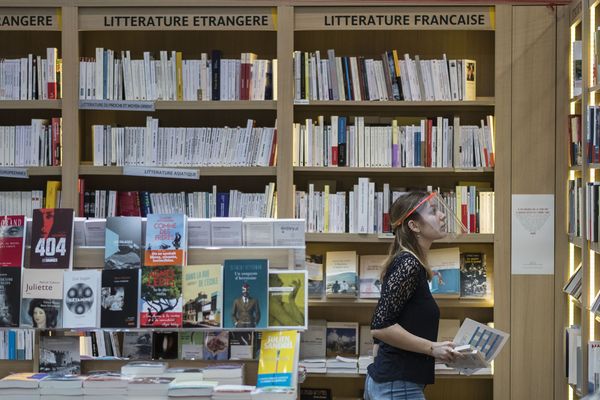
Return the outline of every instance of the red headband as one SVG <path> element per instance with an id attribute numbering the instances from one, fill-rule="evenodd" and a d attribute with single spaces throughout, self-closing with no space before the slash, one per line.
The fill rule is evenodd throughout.
<path id="1" fill-rule="evenodd" d="M 400 218 L 392 224 L 392 229 L 394 229 L 399 226 L 413 213 L 422 205 L 436 194 L 436 192 L 433 192 L 424 198 L 412 209 L 404 216 Z"/>

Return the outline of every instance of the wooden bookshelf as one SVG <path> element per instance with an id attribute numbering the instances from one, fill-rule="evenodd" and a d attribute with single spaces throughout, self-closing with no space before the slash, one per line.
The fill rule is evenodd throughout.
<path id="1" fill-rule="evenodd" d="M 62 100 L 0 100 L 0 110 L 45 110 L 58 110 L 62 109 Z"/>
<path id="2" fill-rule="evenodd" d="M 374 308 L 379 300 L 375 299 L 347 299 L 330 298 L 322 300 L 309 300 L 309 307 L 333 308 L 350 306 L 353 308 Z M 493 308 L 493 301 L 486 299 L 435 299 L 440 308 Z"/>
<path id="3" fill-rule="evenodd" d="M 192 169 L 197 170 L 200 177 L 205 176 L 276 176 L 276 167 L 191 167 L 164 167 L 167 168 L 171 168 Z M 85 164 L 79 165 L 79 174 L 82 175 L 118 176 L 123 176 L 123 167 L 113 166 L 96 166 Z M 162 168 L 160 167 L 150 167 L 153 168 Z"/>
<path id="4" fill-rule="evenodd" d="M 391 243 L 394 238 L 390 235 L 366 234 L 332 233 L 307 233 L 306 238 L 307 242 L 334 243 Z M 466 235 L 459 235 L 455 238 L 448 238 L 437 241 L 437 243 L 494 243 L 494 234 L 468 234 Z"/>
<path id="5" fill-rule="evenodd" d="M 339 107 L 364 108 L 377 107 L 410 108 L 412 107 L 417 108 L 424 107 L 459 108 L 494 107 L 496 100 L 492 97 L 481 97 L 473 101 L 346 101 L 320 100 L 311 100 L 307 102 L 303 101 L 295 101 L 294 107 Z"/>
<path id="6" fill-rule="evenodd" d="M 356 167 L 294 167 L 294 173 L 314 173 L 331 174 L 335 175 L 340 174 L 358 174 L 362 175 L 391 174 L 417 174 L 421 175 L 434 174 L 445 174 L 449 175 L 460 174 L 472 174 L 493 173 L 493 168 L 475 168 L 471 169 L 457 168 L 409 168 L 375 167 L 362 168 Z"/>

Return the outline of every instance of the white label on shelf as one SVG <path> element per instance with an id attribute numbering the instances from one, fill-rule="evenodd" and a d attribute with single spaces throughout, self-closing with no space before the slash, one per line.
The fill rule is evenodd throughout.
<path id="1" fill-rule="evenodd" d="M 165 168 L 139 167 L 133 166 L 123 166 L 123 175 L 134 176 L 156 177 L 161 178 L 184 179 L 192 179 L 199 180 L 199 174 L 197 170 L 193 169 Z"/>
<path id="2" fill-rule="evenodd" d="M 308 99 L 295 99 L 294 101 L 294 105 L 308 105 L 310 104 Z"/>
<path id="3" fill-rule="evenodd" d="M 154 101 L 124 101 L 102 100 L 79 100 L 79 108 L 86 110 L 116 110 L 139 111 L 155 111 L 155 105 Z"/>
<path id="4" fill-rule="evenodd" d="M 0 168 L 0 176 L 4 177 L 13 178 L 24 179 L 28 179 L 29 177 L 27 168 Z"/>

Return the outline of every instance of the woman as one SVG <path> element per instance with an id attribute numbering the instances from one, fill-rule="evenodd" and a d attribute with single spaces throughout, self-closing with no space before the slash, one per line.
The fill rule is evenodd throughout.
<path id="1" fill-rule="evenodd" d="M 54 307 L 49 307 L 44 303 L 49 300 L 38 299 L 34 299 L 29 303 L 28 314 L 32 320 L 32 324 L 34 328 L 46 329 L 47 328 L 55 328 L 57 323 L 57 311 Z"/>
<path id="2" fill-rule="evenodd" d="M 446 215 L 437 208 L 435 193 L 411 192 L 400 197 L 391 205 L 390 216 L 395 237 L 382 273 L 381 295 L 372 319 L 371 330 L 375 342 L 374 363 L 369 366 L 365 389 L 365 400 L 394 399 L 424 400 L 424 386 L 434 382 L 434 366 L 435 360 L 446 362 L 453 360 L 457 355 L 453 350 L 454 344 L 450 342 L 436 342 L 440 315 L 438 306 L 432 296 L 428 284 L 433 275 L 431 270 L 427 265 L 427 254 L 433 241 L 444 237 Z"/>

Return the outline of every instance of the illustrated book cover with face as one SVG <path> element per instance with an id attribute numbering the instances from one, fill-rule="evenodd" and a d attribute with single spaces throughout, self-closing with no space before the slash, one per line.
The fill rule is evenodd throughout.
<path id="1" fill-rule="evenodd" d="M 225 260 L 223 276 L 223 328 L 266 328 L 268 323 L 268 259 L 244 259 L 242 260 Z"/>
<path id="2" fill-rule="evenodd" d="M 22 267 L 23 263 L 25 246 L 25 233 L 26 225 L 24 216 L 20 215 L 18 216 L 0 216 L 0 267 Z"/>
<path id="3" fill-rule="evenodd" d="M 123 270 L 102 270 L 102 277 L 101 300 L 101 327 L 106 328 L 136 328 L 138 324 L 139 281 L 140 269 L 125 269 Z"/>
<path id="4" fill-rule="evenodd" d="M 105 269 L 123 269 L 140 268 L 142 264 L 142 219 L 139 217 L 109 217 L 106 219 L 105 240 L 105 258 L 104 265 Z"/>
<path id="5" fill-rule="evenodd" d="M 20 326 L 26 328 L 39 328 L 43 329 L 52 328 L 62 328 L 63 279 L 64 271 L 56 269 L 40 270 L 24 269 L 22 277 L 21 305 Z"/>
<path id="6" fill-rule="evenodd" d="M 100 320 L 100 309 L 99 305 L 100 301 L 101 271 L 97 270 L 78 270 L 64 272 L 63 311 L 63 328 L 93 328 L 99 326 Z"/>
<path id="7" fill-rule="evenodd" d="M 187 265 L 183 267 L 183 327 L 221 327 L 222 319 L 222 297 L 223 267 L 219 264 L 208 264 L 204 265 Z"/>
<path id="8" fill-rule="evenodd" d="M 68 269 L 72 268 L 72 252 L 74 220 L 74 209 L 58 208 L 33 209 L 31 244 L 31 248 L 29 264 L 29 268 L 45 268 Z"/>
<path id="9" fill-rule="evenodd" d="M 140 322 L 141 327 L 182 327 L 182 268 L 179 266 L 153 266 L 153 267 L 142 267 L 141 299 Z"/>
<path id="10" fill-rule="evenodd" d="M 273 271 L 269 273 L 269 327 L 276 327 L 305 328 L 307 325 L 307 300 L 306 271 L 295 271 Z"/>

